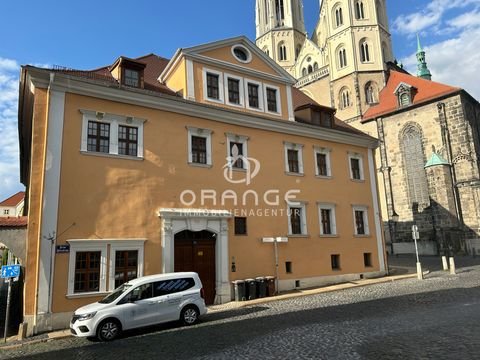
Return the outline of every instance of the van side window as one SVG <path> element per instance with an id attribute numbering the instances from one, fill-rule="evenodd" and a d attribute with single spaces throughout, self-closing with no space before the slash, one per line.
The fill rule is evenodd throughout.
<path id="1" fill-rule="evenodd" d="M 126 296 L 129 298 L 128 301 L 136 301 L 141 300 L 148 299 L 153 297 L 153 283 L 151 283 L 147 284 L 141 285 L 132 290 L 132 292 L 128 295 Z"/>
<path id="2" fill-rule="evenodd" d="M 187 290 L 195 286 L 195 282 L 193 278 L 181 278 L 179 279 L 175 279 L 160 281 L 154 283 L 154 297 L 161 296 L 171 294 Z"/>

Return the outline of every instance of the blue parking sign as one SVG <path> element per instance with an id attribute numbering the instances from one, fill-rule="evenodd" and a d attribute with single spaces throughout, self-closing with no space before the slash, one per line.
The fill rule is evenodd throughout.
<path id="1" fill-rule="evenodd" d="M 19 277 L 20 275 L 20 265 L 3 265 L 1 269 L 1 278 L 10 278 Z"/>

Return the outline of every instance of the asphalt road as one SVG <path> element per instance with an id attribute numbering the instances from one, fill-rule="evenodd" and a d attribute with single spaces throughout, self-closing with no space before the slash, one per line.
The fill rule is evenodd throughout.
<path id="1" fill-rule="evenodd" d="M 110 343 L 92 343 L 85 339 L 71 338 L 24 346 L 17 349 L 0 351 L 0 358 L 51 359 L 267 359 L 467 359 L 480 358 L 480 265 L 460 268 L 458 275 L 449 275 L 443 272 L 432 272 L 424 282 L 413 279 L 297 298 L 213 314 L 207 314 L 199 325 L 188 328 L 170 324 L 126 334 L 124 338 Z"/>

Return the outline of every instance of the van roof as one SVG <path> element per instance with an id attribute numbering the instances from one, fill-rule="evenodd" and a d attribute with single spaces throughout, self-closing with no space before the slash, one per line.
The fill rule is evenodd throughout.
<path id="1" fill-rule="evenodd" d="M 199 279 L 198 274 L 194 272 L 174 272 L 176 273 L 171 273 L 157 274 L 145 276 L 130 280 L 128 283 L 129 284 L 133 286 L 138 285 L 152 281 L 159 280 L 166 280 L 185 277 L 192 277 L 196 279 Z"/>

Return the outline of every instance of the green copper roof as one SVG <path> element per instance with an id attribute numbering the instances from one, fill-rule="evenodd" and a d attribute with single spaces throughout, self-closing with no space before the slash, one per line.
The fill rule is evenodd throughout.
<path id="1" fill-rule="evenodd" d="M 433 153 L 432 155 L 425 165 L 424 168 L 426 168 L 439 165 L 450 165 L 447 160 L 446 160 L 440 155 L 436 153 Z"/>
<path id="2" fill-rule="evenodd" d="M 427 80 L 431 80 L 431 74 L 429 69 L 428 69 L 425 57 L 425 52 L 422 47 L 420 41 L 418 33 L 417 35 L 417 55 L 416 53 L 417 61 L 417 77 L 419 77 Z"/>

